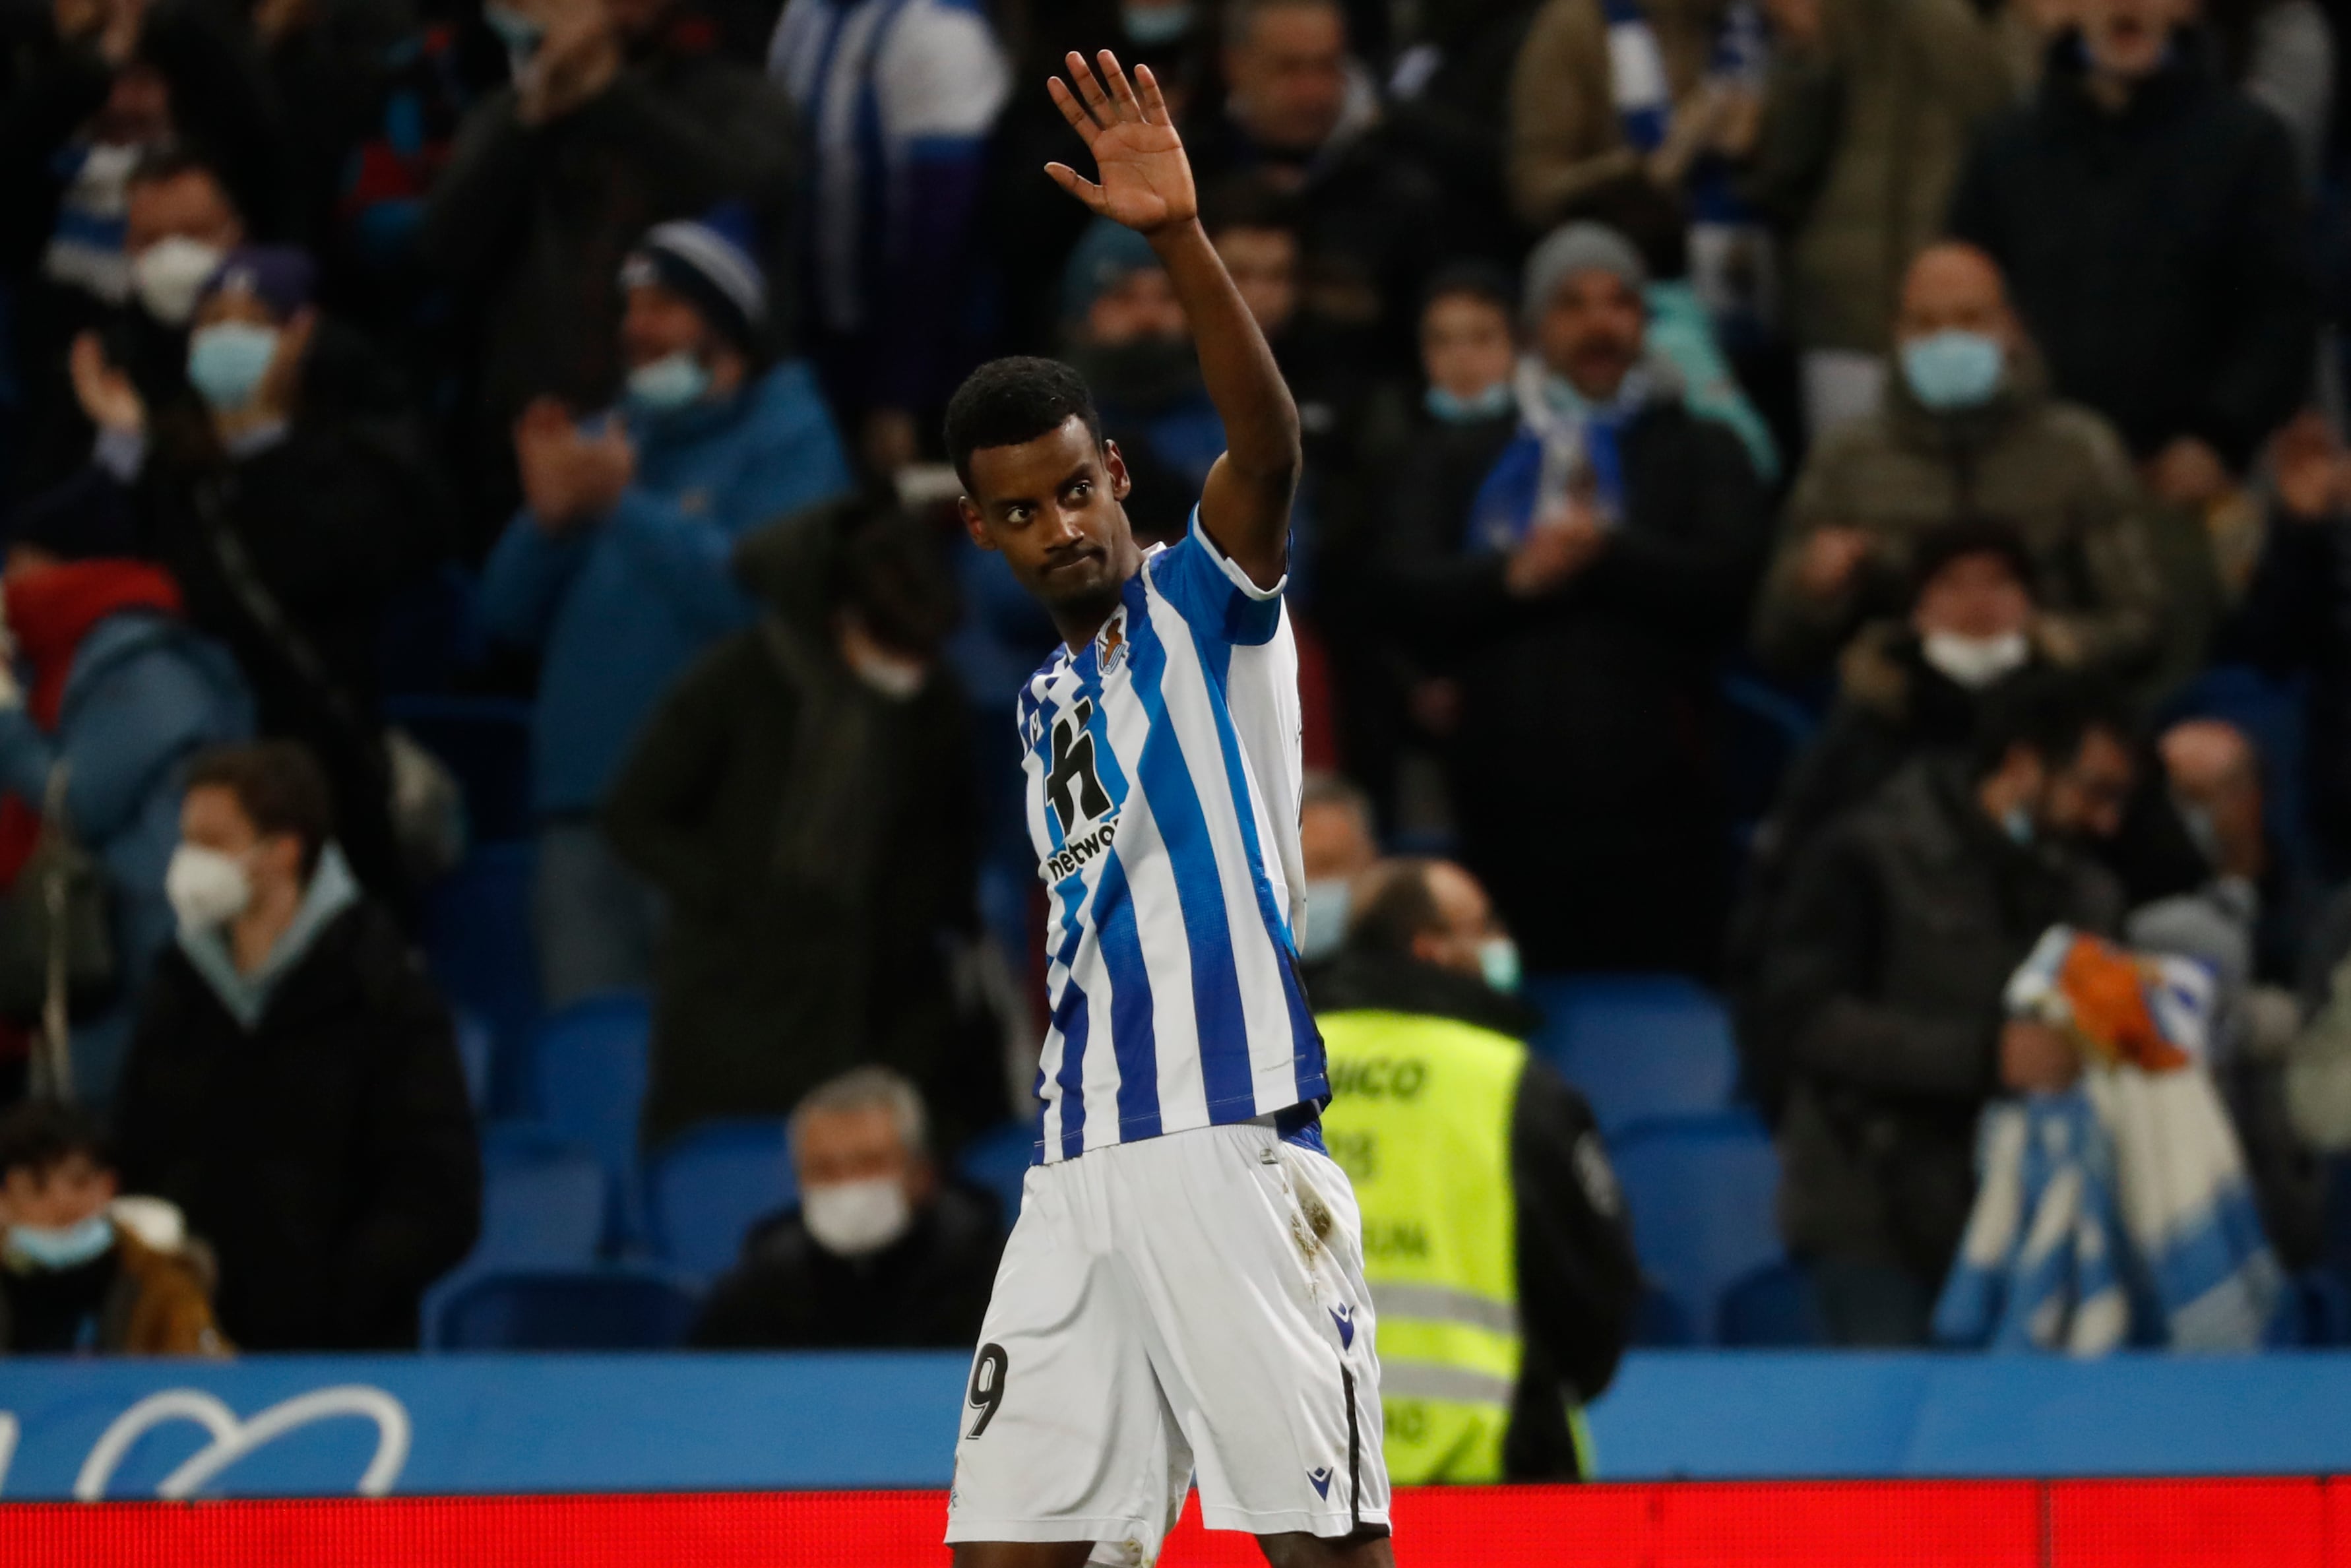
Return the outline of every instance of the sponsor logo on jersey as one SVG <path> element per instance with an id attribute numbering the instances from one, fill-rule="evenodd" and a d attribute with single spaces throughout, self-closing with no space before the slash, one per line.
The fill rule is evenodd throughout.
<path id="1" fill-rule="evenodd" d="M 1308 1472 L 1309 1479 L 1320 1497 L 1327 1500 L 1332 1477 L 1332 1470 L 1328 1467 L 1319 1467 Z"/>

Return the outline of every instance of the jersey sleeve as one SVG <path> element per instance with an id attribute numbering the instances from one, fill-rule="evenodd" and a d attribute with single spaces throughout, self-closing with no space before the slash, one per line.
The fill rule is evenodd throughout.
<path id="1" fill-rule="evenodd" d="M 1203 530 L 1196 504 L 1185 538 L 1151 558 L 1145 565 L 1151 585 L 1175 607 L 1196 637 L 1215 639 L 1240 646 L 1260 646 L 1271 640 L 1280 624 L 1287 575 L 1271 588 L 1259 588 Z"/>

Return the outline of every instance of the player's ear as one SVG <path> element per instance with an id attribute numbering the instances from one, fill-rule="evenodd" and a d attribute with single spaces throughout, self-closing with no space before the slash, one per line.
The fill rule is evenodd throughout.
<path id="1" fill-rule="evenodd" d="M 980 549 L 993 550 L 996 547 L 985 529 L 983 514 L 977 505 L 968 495 L 957 497 L 958 515 L 971 540 Z"/>
<path id="2" fill-rule="evenodd" d="M 1132 487 L 1131 477 L 1116 442 L 1106 437 L 1101 444 L 1104 467 L 1110 478 L 1113 498 L 1123 502 L 1128 496 Z"/>

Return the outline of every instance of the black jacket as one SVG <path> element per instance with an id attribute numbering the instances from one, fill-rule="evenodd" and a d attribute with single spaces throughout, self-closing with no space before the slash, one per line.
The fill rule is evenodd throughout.
<path id="1" fill-rule="evenodd" d="M 1567 1402 L 1587 1403 L 1606 1390 L 1631 1335 L 1642 1285 L 1631 1230 L 1588 1103 L 1542 1059 L 1530 1054 L 1514 1103 L 1510 1134 L 1523 1360 L 1504 1448 L 1504 1473 L 1510 1481 L 1573 1479 L 1581 1473 L 1577 1449 L 1567 1421 Z M 1348 953 L 1322 972 L 1314 985 L 1316 1012 L 1372 1009 L 1450 1019 L 1524 1040 L 1541 1025 L 1540 1014 L 1474 979 L 1409 960 Z"/>
<path id="2" fill-rule="evenodd" d="M 1783 1085 L 1782 1226 L 1792 1250 L 1903 1266 L 1926 1281 L 1938 1281 L 1952 1257 L 1973 1197 L 1973 1134 L 1979 1110 L 1996 1091 L 2004 985 L 2043 932 L 2058 922 L 2108 934 L 2119 921 L 2121 896 L 2108 873 L 2060 847 L 2020 848 L 1981 810 L 1961 767 L 1928 758 L 1907 767 L 1865 802 L 1830 825 L 1803 857 L 1765 936 L 1749 1053 L 1750 1071 L 1772 1094 Z"/>
<path id="3" fill-rule="evenodd" d="M 178 1203 L 193 1231 L 213 1242 L 222 1266 L 218 1312 L 224 1333 L 246 1350 L 317 1350 L 413 1346 L 422 1291 L 466 1253 L 478 1230 L 481 1180 L 473 1119 L 447 1011 L 389 912 L 364 899 L 328 923 L 277 988 L 254 1033 L 246 1033 L 176 945 L 160 958 L 146 993 L 118 1096 L 118 1134 L 125 1187 Z"/>
<path id="4" fill-rule="evenodd" d="M 841 1259 L 816 1243 L 797 1208 L 764 1220 L 746 1239 L 741 1264 L 716 1285 L 689 1341 L 700 1349 L 888 1349 L 929 1347 L 967 1349 L 977 1343 L 1006 1238 L 993 1202 L 984 1196 L 946 1186 L 917 1211 L 907 1233 L 890 1246 L 864 1259 Z"/>
<path id="5" fill-rule="evenodd" d="M 2279 513 L 2272 518 L 2262 560 L 2229 636 L 2226 651 L 2278 676 L 2305 672 L 2310 676 L 2304 707 L 2307 736 L 2304 764 L 2306 809 L 2330 877 L 2351 873 L 2351 517 L 2305 523 Z"/>
<path id="6" fill-rule="evenodd" d="M 2088 98 L 2078 37 L 2069 34 L 2053 46 L 2039 95 L 1991 126 L 1970 156 L 1955 194 L 1950 230 L 1998 259 L 2061 394 L 2104 413 L 2141 456 L 2183 433 L 2202 437 L 2239 467 L 2300 402 L 2314 364 L 2316 300 L 2308 221 L 2287 133 L 2273 115 L 2217 78 L 2195 33 L 2176 39 L 2171 61 L 2114 115 Z"/>

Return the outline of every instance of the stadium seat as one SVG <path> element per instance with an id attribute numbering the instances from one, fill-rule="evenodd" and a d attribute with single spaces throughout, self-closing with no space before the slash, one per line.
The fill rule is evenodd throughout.
<path id="1" fill-rule="evenodd" d="M 531 707 L 527 702 L 499 697 L 411 695 L 386 700 L 386 721 L 400 727 L 446 765 L 463 789 L 470 834 L 474 842 L 486 845 L 523 840 L 531 831 Z"/>
<path id="2" fill-rule="evenodd" d="M 491 1030 L 495 1045 L 488 1103 L 493 1114 L 528 1112 L 521 1074 L 515 1070 L 540 1012 L 529 908 L 533 853 L 527 842 L 476 846 L 461 866 L 429 890 L 424 915 L 423 944 L 434 976 L 451 1002 L 478 1016 Z"/>
<path id="3" fill-rule="evenodd" d="M 607 1232 L 608 1177 L 597 1153 L 534 1124 L 493 1124 L 483 1129 L 483 1228 L 468 1265 L 503 1268 L 584 1266 L 594 1260 Z"/>
<path id="4" fill-rule="evenodd" d="M 1717 1338 L 1725 1346 L 1757 1348 L 1805 1348 L 1826 1343 L 1811 1278 L 1794 1263 L 1780 1260 L 1751 1271 L 1732 1284 L 1722 1295 L 1717 1318 Z"/>
<path id="5" fill-rule="evenodd" d="M 693 1322 L 698 1299 L 691 1285 L 666 1270 L 630 1265 L 607 1265 L 589 1268 L 461 1270 L 428 1291 L 423 1311 L 423 1347 L 428 1351 L 606 1351 L 669 1349 L 682 1344 Z"/>
<path id="6" fill-rule="evenodd" d="M 1536 1044 L 1568 1080 L 1587 1096 L 1604 1133 L 1614 1133 L 1648 1117 L 1718 1113 L 1731 1106 L 1739 1069 L 1729 1018 L 1721 1003 L 1696 982 L 1679 975 L 1547 977 L 1530 982 L 1527 994 L 1545 1013 L 1546 1025 Z"/>
<path id="7" fill-rule="evenodd" d="M 1646 1349 L 1687 1347 L 1692 1342 L 1692 1334 L 1685 1314 L 1672 1299 L 1653 1285 L 1646 1285 L 1637 1302 L 1631 1342 L 1634 1346 Z"/>
<path id="8" fill-rule="evenodd" d="M 453 1019 L 455 1039 L 470 1103 L 478 1119 L 489 1112 L 488 1099 L 496 1055 L 495 1037 L 488 1024 L 477 1015 L 465 1009 L 455 1009 Z"/>
<path id="9" fill-rule="evenodd" d="M 1033 1121 L 1007 1121 L 976 1136 L 965 1146 L 956 1162 L 956 1173 L 968 1185 L 988 1192 L 997 1199 L 1003 1223 L 1008 1228 L 1019 1216 L 1023 1185 L 1033 1156 L 1040 1126 Z"/>
<path id="10" fill-rule="evenodd" d="M 1719 1303 L 1730 1286 L 1782 1257 L 1773 1208 L 1780 1174 L 1776 1152 L 1762 1127 L 1744 1112 L 1659 1118 L 1637 1124 L 1614 1141 L 1612 1155 L 1628 1206 L 1644 1274 L 1673 1301 L 1698 1343 L 1712 1343 L 1718 1330 Z"/>
<path id="11" fill-rule="evenodd" d="M 695 1127 L 649 1157 L 645 1180 L 651 1238 L 656 1255 L 686 1272 L 707 1279 L 734 1266 L 745 1236 L 755 1221 L 796 1201 L 797 1187 L 782 1119 L 725 1120 Z"/>
<path id="12" fill-rule="evenodd" d="M 649 1072 L 650 1005 L 642 992 L 616 992 L 575 1002 L 543 1019 L 531 1038 L 529 1102 L 538 1121 L 556 1133 L 591 1148 L 604 1164 L 612 1201 L 613 1241 L 620 1246 L 634 1242 L 643 1236 L 642 1202 L 637 1182 L 638 1124 Z"/>

